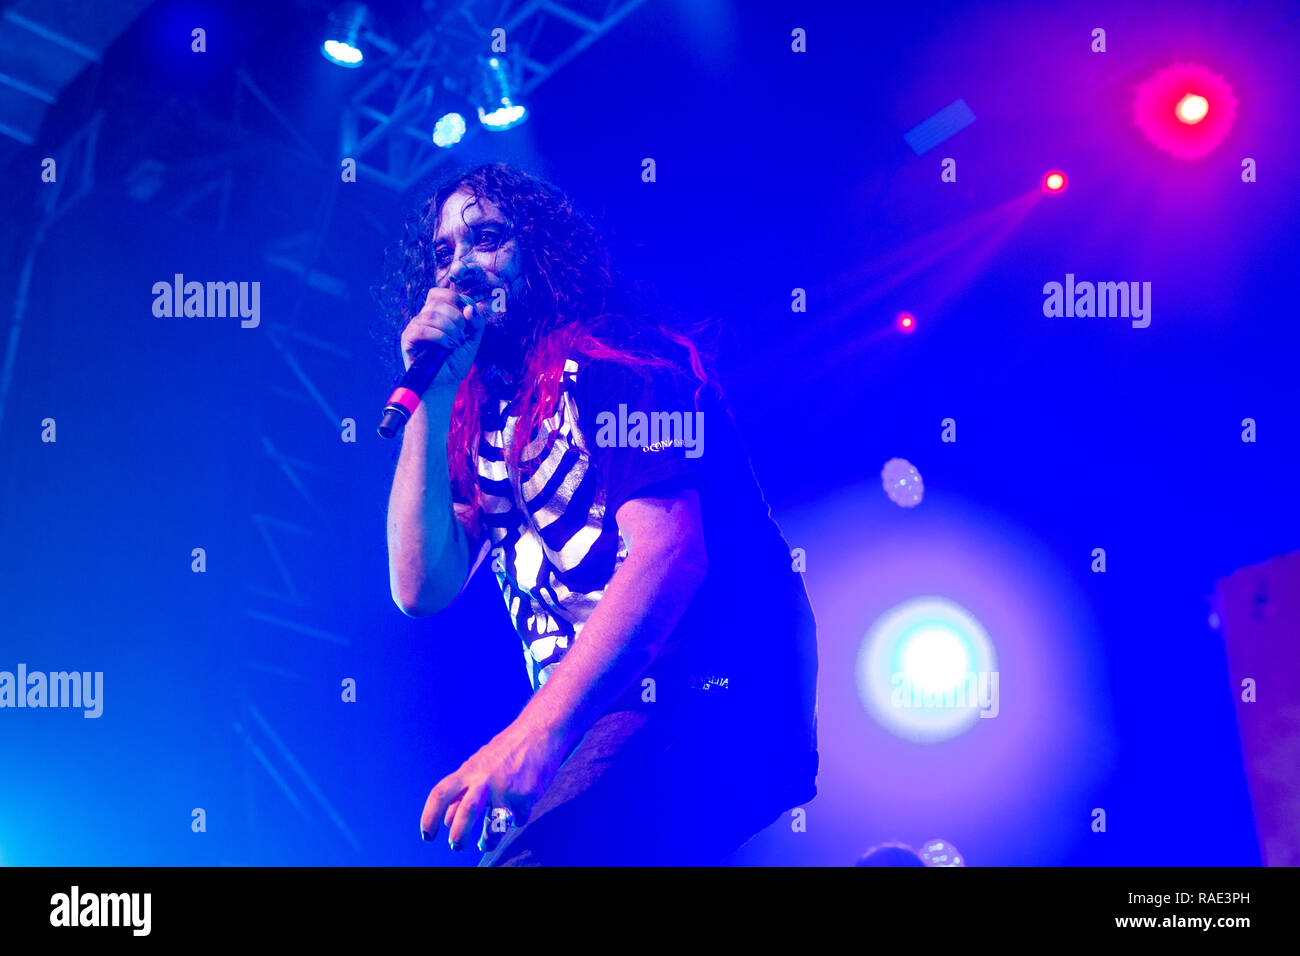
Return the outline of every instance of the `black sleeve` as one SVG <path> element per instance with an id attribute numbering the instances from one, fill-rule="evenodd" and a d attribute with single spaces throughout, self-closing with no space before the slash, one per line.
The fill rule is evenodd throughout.
<path id="1" fill-rule="evenodd" d="M 696 398 L 699 381 L 658 370 L 641 371 L 609 360 L 591 360 L 580 366 L 574 393 L 582 436 L 606 487 L 606 512 L 612 515 L 630 498 L 654 496 L 669 497 L 683 489 L 702 486 L 707 478 L 705 393 Z"/>

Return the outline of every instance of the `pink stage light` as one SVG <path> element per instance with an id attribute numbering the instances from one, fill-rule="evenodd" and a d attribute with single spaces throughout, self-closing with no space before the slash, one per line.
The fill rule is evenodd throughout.
<path id="1" fill-rule="evenodd" d="M 1238 102 L 1230 85 L 1224 77 L 1199 64 L 1180 62 L 1164 68 L 1154 74 L 1136 88 L 1132 107 L 1134 122 L 1149 140 L 1159 148 L 1181 159 L 1192 160 L 1206 156 L 1225 141 L 1235 121 Z"/>
<path id="2" fill-rule="evenodd" d="M 1175 109 L 1175 113 L 1179 120 L 1188 125 L 1193 125 L 1202 121 L 1208 113 L 1209 107 L 1208 101 L 1203 97 L 1194 93 L 1188 93 L 1178 103 Z"/>
<path id="3" fill-rule="evenodd" d="M 1043 186 L 1044 191 L 1051 193 L 1059 193 L 1064 191 L 1067 185 L 1068 180 L 1065 174 L 1058 170 L 1053 170 L 1044 175 Z"/>

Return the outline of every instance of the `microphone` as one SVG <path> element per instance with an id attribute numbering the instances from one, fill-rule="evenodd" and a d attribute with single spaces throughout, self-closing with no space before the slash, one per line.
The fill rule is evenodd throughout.
<path id="1" fill-rule="evenodd" d="M 426 348 L 411 364 L 391 395 L 384 409 L 378 432 L 381 437 L 392 439 L 404 427 L 420 403 L 422 394 L 446 362 L 451 350 L 444 348 Z M 463 312 L 464 307 L 476 305 L 475 300 L 462 294 L 455 298 Z"/>

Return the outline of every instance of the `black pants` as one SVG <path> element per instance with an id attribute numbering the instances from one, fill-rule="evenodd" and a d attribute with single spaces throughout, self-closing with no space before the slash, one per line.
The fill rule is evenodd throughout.
<path id="1" fill-rule="evenodd" d="M 720 864 L 746 841 L 793 808 L 815 797 L 816 752 L 782 752 L 726 699 L 727 691 L 699 691 L 690 706 L 675 709 L 654 704 L 608 713 L 595 722 L 564 764 L 533 810 L 528 824 L 508 831 L 497 847 L 483 857 L 479 866 L 571 865 L 640 866 L 708 866 Z"/>

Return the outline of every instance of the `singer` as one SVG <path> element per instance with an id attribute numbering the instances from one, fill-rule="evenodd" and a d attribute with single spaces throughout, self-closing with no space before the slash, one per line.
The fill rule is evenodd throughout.
<path id="1" fill-rule="evenodd" d="M 534 694 L 516 719 L 432 787 L 419 825 L 426 841 L 445 831 L 454 850 L 476 841 L 484 865 L 712 865 L 722 862 L 751 836 L 816 795 L 816 643 L 813 613 L 786 543 L 769 512 L 713 372 L 702 330 L 671 320 L 613 272 L 601 235 L 558 188 L 513 167 L 489 163 L 445 182 L 409 221 L 381 293 L 405 367 L 436 350 L 446 353 L 405 428 L 390 495 L 387 528 L 391 594 L 407 616 L 424 617 L 450 606 L 480 563 L 489 562 L 522 645 Z M 698 421 L 692 456 L 680 441 L 641 441 L 638 428 L 600 429 L 596 422 L 631 410 L 657 422 Z"/>

